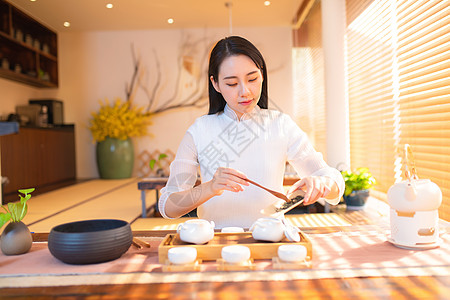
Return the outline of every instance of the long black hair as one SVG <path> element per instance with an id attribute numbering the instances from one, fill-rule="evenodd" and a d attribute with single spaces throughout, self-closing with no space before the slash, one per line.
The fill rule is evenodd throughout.
<path id="1" fill-rule="evenodd" d="M 261 71 L 263 78 L 262 89 L 260 98 L 257 104 L 260 108 L 267 109 L 268 105 L 267 71 L 266 65 L 263 56 L 255 46 L 249 41 L 244 38 L 237 36 L 230 36 L 221 40 L 216 44 L 211 52 L 209 63 L 208 79 L 212 76 L 214 81 L 218 82 L 218 74 L 220 66 L 224 60 L 228 57 L 236 55 L 245 55 L 250 58 Z M 214 114 L 224 110 L 226 102 L 221 93 L 217 92 L 210 79 L 209 82 L 209 110 L 208 114 Z"/>

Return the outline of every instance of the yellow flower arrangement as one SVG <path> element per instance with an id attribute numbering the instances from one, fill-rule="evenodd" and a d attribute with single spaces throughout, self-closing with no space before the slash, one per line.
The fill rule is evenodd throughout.
<path id="1" fill-rule="evenodd" d="M 89 128 L 95 141 L 99 142 L 103 141 L 108 137 L 122 140 L 126 140 L 131 137 L 136 137 L 148 135 L 147 127 L 151 124 L 150 117 L 150 113 L 144 113 L 142 108 L 132 107 L 129 101 L 122 102 L 118 97 L 112 106 L 106 98 L 104 103 L 100 102 L 100 111 L 91 113 L 92 117 Z"/>

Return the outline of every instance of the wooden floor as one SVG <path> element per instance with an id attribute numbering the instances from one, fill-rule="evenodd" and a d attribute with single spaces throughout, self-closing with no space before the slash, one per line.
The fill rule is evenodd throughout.
<path id="1" fill-rule="evenodd" d="M 39 188 L 33 192 L 33 195 L 36 196 L 47 193 L 51 191 L 59 189 L 88 181 L 93 180 L 91 179 L 70 179 L 72 180 L 68 180 L 55 183 L 50 185 L 44 186 L 43 186 Z M 3 204 L 6 204 L 10 202 L 14 202 L 18 200 L 18 196 L 16 191 L 13 193 L 3 194 L 2 196 L 2 200 Z"/>

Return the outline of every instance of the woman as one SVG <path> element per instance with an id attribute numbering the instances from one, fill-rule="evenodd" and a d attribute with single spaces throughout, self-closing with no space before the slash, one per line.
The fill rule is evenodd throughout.
<path id="1" fill-rule="evenodd" d="M 309 142 L 307 136 L 293 121 L 289 116 L 278 111 L 268 110 L 267 69 L 262 55 L 254 45 L 242 37 L 232 36 L 219 41 L 212 50 L 209 63 L 209 114 L 198 118 L 189 129 L 182 140 L 175 159 L 171 164 L 170 177 L 166 186 L 161 191 L 159 210 L 165 218 L 177 218 L 196 208 L 199 218 L 215 221 L 217 228 L 236 226 L 247 228 L 262 215 L 261 210 L 278 201 L 276 197 L 261 189 L 248 183 L 243 179 L 248 178 L 274 190 L 283 191 L 283 179 L 286 161 L 292 165 L 302 179 L 295 183 L 288 192 L 288 196 L 299 188 L 306 192 L 304 200 L 305 205 L 311 204 L 324 197 L 330 204 L 338 204 L 344 190 L 344 182 L 339 172 L 325 163 L 321 154 L 315 151 Z M 200 168 L 201 184 L 194 187 L 197 177 L 198 166 Z"/>

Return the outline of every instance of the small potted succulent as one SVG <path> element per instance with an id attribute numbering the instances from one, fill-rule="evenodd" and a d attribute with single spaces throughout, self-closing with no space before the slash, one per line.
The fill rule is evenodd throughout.
<path id="1" fill-rule="evenodd" d="M 32 243 L 32 237 L 29 229 L 22 221 L 26 214 L 28 209 L 27 201 L 31 198 L 31 193 L 36 189 L 32 188 L 24 189 L 18 190 L 19 192 L 20 201 L 15 203 L 9 203 L 2 207 L 5 212 L 0 212 L 0 228 L 8 222 L 10 222 L 4 229 L 1 235 L 1 250 L 6 255 L 16 255 L 25 253 L 30 250 Z"/>
<path id="2" fill-rule="evenodd" d="M 349 170 L 343 171 L 341 173 L 344 179 L 345 183 L 344 200 L 347 206 L 347 210 L 363 210 L 369 195 L 369 190 L 372 186 L 376 184 L 376 179 L 373 177 L 368 168 L 359 168 L 354 171 Z"/>

